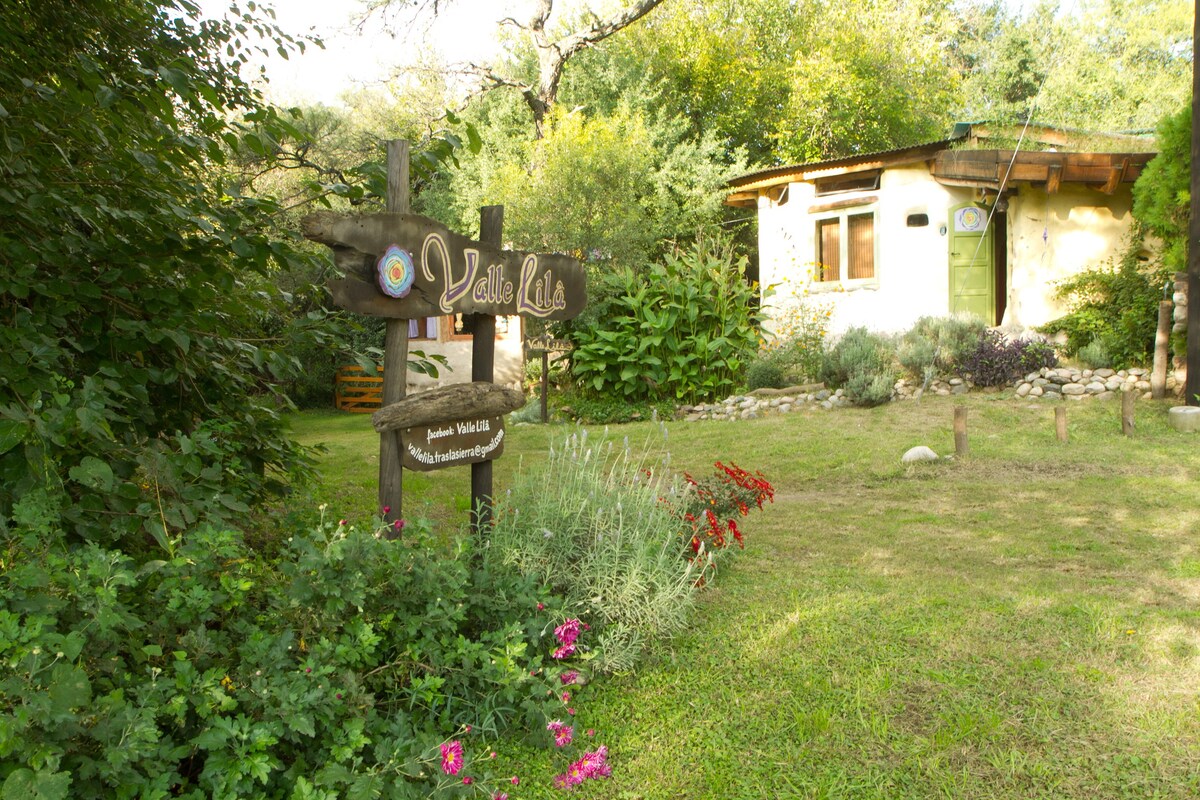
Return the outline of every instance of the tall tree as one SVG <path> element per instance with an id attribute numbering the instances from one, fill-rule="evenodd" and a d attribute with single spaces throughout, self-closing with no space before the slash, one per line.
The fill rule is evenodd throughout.
<path id="1" fill-rule="evenodd" d="M 241 511 L 304 459 L 289 440 L 269 383 L 301 367 L 289 353 L 285 332 L 265 333 L 261 322 L 283 304 L 273 276 L 307 257 L 271 228 L 272 201 L 246 197 L 222 177 L 229 149 L 265 153 L 290 125 L 238 75 L 256 49 L 297 46 L 264 18 L 235 10 L 223 21 L 202 21 L 190 0 L 29 0 L 0 4 L 0 363 L 0 529 L 11 516 L 36 512 L 43 524 L 61 524 L 81 538 L 135 543 L 149 533 L 160 541 L 205 515 Z"/>

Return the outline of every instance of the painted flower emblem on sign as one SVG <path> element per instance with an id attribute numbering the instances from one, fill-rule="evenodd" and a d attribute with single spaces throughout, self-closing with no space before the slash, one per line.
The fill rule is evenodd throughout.
<path id="1" fill-rule="evenodd" d="M 412 258 L 408 252 L 393 244 L 386 249 L 378 264 L 379 285 L 384 294 L 394 298 L 402 298 L 408 295 L 412 287 L 415 277 L 415 270 Z"/>

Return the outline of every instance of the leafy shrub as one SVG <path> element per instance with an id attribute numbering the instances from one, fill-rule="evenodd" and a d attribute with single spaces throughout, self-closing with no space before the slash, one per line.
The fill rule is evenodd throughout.
<path id="1" fill-rule="evenodd" d="M 914 328 L 903 335 L 897 344 L 897 359 L 901 366 L 908 375 L 919 380 L 928 380 L 936 377 L 937 371 L 936 364 L 938 355 L 938 351 L 936 343 L 920 333 Z"/>
<path id="2" fill-rule="evenodd" d="M 761 353 L 749 364 L 746 374 L 746 385 L 751 390 L 762 388 L 783 388 L 786 384 L 785 374 L 776 357 L 776 352 Z"/>
<path id="3" fill-rule="evenodd" d="M 1084 366 L 1093 369 L 1111 367 L 1112 361 L 1103 342 L 1099 339 L 1093 339 L 1090 343 L 1079 349 L 1076 355 L 1077 360 Z"/>
<path id="4" fill-rule="evenodd" d="M 758 317 L 755 308 L 754 287 L 745 279 L 746 259 L 733 257 L 731 247 L 700 241 L 690 250 L 671 255 L 639 275 L 628 269 L 615 271 L 602 278 L 601 300 L 592 326 L 574 325 L 568 333 L 577 346 L 572 355 L 573 375 L 582 390 L 628 400 L 665 399 L 694 401 L 728 395 L 738 387 L 746 365 L 757 348 Z"/>
<path id="5" fill-rule="evenodd" d="M 207 528 L 194 530 L 163 559 L 140 560 L 93 543 L 68 548 L 47 493 L 38 490 L 18 503 L 15 527 L 0 537 L 0 660 L 6 667 L 0 682 L 0 778 L 5 796 L 23 796 L 33 784 L 51 798 L 130 796 L 234 797 L 458 796 L 463 783 L 437 767 L 442 747 L 459 735 L 464 774 L 486 786 L 489 760 L 466 730 L 494 732 L 513 722 L 537 731 L 566 708 L 560 692 L 573 657 L 554 658 L 553 628 L 562 617 L 559 605 L 531 578 L 473 565 L 470 548 L 435 554 L 425 525 L 414 521 L 393 542 L 343 524 L 328 523 L 287 540 L 282 561 L 272 565 L 247 548 L 239 534 Z"/>
<path id="6" fill-rule="evenodd" d="M 987 326 L 973 314 L 948 317 L 923 317 L 917 320 L 913 327 L 901 336 L 897 348 L 897 357 L 901 365 L 910 376 L 919 380 L 939 375 L 955 374 L 962 371 L 961 366 L 964 359 L 975 350 Z"/>
<path id="7" fill-rule="evenodd" d="M 507 494 L 497 499 L 494 526 L 484 558 L 496 569 L 511 568 L 549 586 L 564 599 L 565 606 L 592 622 L 598 641 L 591 667 L 601 672 L 630 669 L 655 640 L 673 635 L 686 624 L 693 600 L 698 569 L 683 562 L 680 521 L 663 497 L 678 496 L 683 489 L 667 477 L 664 469 L 624 447 L 614 452 L 613 441 L 590 441 L 586 429 L 552 449 L 548 461 L 537 469 L 521 471 Z"/>
<path id="8" fill-rule="evenodd" d="M 822 379 L 830 386 L 842 387 L 852 403 L 863 406 L 879 405 L 890 400 L 895 379 L 894 352 L 891 345 L 887 339 L 862 327 L 856 327 L 848 330 L 828 352 L 821 370 Z"/>
<path id="9" fill-rule="evenodd" d="M 964 359 L 962 367 L 966 373 L 970 374 L 974 383 L 983 386 L 997 386 L 1005 384 L 1024 374 L 1046 367 L 1053 366 L 1058 362 L 1052 347 L 1042 341 L 1026 339 L 1008 339 L 997 330 L 989 330 L 984 335 L 975 350 Z"/>
<path id="10" fill-rule="evenodd" d="M 1130 244 L 1117 263 L 1085 271 L 1059 283 L 1055 296 L 1068 301 L 1069 313 L 1044 325 L 1039 331 L 1049 334 L 1064 333 L 1067 340 L 1063 350 L 1065 355 L 1073 356 L 1097 339 L 1107 352 L 1112 367 L 1120 369 L 1150 362 L 1156 332 L 1158 308 L 1168 276 L 1166 269 L 1141 262 L 1138 257 L 1140 247 L 1135 241 Z"/>
<path id="11" fill-rule="evenodd" d="M 773 334 L 766 344 L 765 351 L 772 362 L 778 365 L 784 374 L 784 386 L 817 380 L 821 367 L 832 309 L 832 303 L 818 303 L 805 294 L 796 294 L 794 288 L 791 295 L 782 300 L 772 314 Z"/>

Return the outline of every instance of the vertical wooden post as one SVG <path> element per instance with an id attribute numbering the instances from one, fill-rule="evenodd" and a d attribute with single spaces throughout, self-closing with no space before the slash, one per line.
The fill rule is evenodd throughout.
<path id="1" fill-rule="evenodd" d="M 495 338 L 496 325 L 494 315 L 478 314 L 474 315 L 472 335 L 472 381 L 494 382 Z M 493 475 L 491 460 L 472 464 L 471 469 L 472 504 L 471 519 L 472 532 L 477 534 L 490 527 L 492 515 Z M 480 243 L 499 246 L 502 242 L 503 216 L 503 206 L 486 206 L 481 208 Z"/>
<path id="2" fill-rule="evenodd" d="M 969 449 L 967 431 L 967 409 L 963 406 L 956 406 L 954 410 L 954 420 L 953 424 L 956 456 L 963 457 L 967 455 Z"/>
<path id="3" fill-rule="evenodd" d="M 1190 215 L 1187 245 L 1187 285 L 1188 301 L 1187 310 L 1186 373 L 1184 395 L 1184 403 L 1191 406 L 1200 405 L 1200 64 L 1193 58 L 1192 116 L 1190 183 Z M 1194 0 L 1193 42 L 1200 36 L 1200 0 Z"/>
<path id="4" fill-rule="evenodd" d="M 1134 417 L 1134 410 L 1135 390 L 1130 388 L 1122 392 L 1121 415 L 1122 433 L 1127 437 L 1132 437 L 1134 433 L 1135 422 Z"/>
<path id="5" fill-rule="evenodd" d="M 1169 343 L 1172 320 L 1172 311 L 1173 303 L 1169 300 L 1160 301 L 1150 382 L 1152 399 L 1159 400 L 1165 398 L 1166 388 L 1166 381 L 1169 359 Z"/>
<path id="6" fill-rule="evenodd" d="M 1055 407 L 1055 416 L 1056 434 L 1057 440 L 1061 443 L 1066 443 L 1068 440 L 1068 433 L 1066 408 L 1062 406 Z"/>
<path id="7" fill-rule="evenodd" d="M 549 354 L 547 350 L 543 350 L 541 357 L 541 369 L 542 367 L 540 410 L 541 410 L 541 420 L 543 424 L 548 423 L 548 374 Z"/>
<path id="8" fill-rule="evenodd" d="M 390 510 L 382 516 L 389 522 L 402 518 L 402 471 L 401 460 L 403 446 L 399 430 L 381 433 L 379 464 L 379 506 Z M 386 324 L 382 405 L 386 406 L 403 399 L 406 393 L 408 346 L 408 320 L 388 319 Z M 409 143 L 403 140 L 392 140 L 387 143 L 387 187 L 386 208 L 388 212 L 405 213 L 410 212 Z"/>

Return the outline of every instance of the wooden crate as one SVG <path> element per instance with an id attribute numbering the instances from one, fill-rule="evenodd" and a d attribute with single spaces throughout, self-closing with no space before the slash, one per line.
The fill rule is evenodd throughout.
<path id="1" fill-rule="evenodd" d="M 380 366 L 376 375 L 367 375 L 359 366 L 344 366 L 338 368 L 335 377 L 335 407 L 340 410 L 356 413 L 371 413 L 382 408 L 383 370 Z"/>

